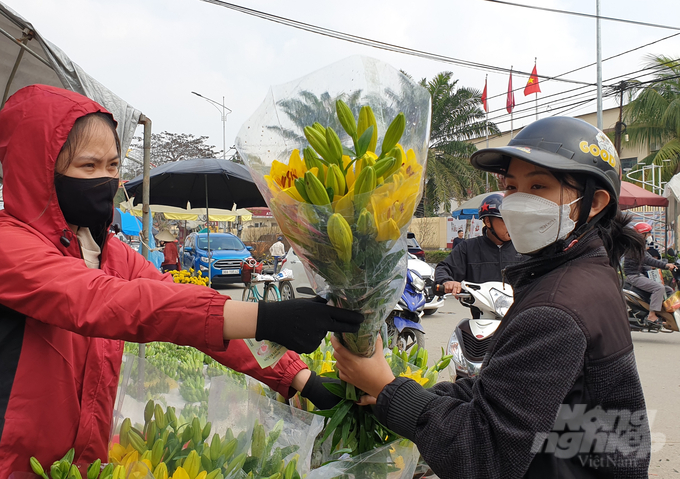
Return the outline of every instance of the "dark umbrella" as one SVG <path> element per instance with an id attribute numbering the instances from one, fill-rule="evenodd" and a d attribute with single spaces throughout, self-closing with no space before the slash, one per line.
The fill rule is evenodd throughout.
<path id="1" fill-rule="evenodd" d="M 162 165 L 151 170 L 150 175 L 150 194 L 149 203 L 186 208 L 190 201 L 192 208 L 206 208 L 207 222 L 209 219 L 209 207 L 224 209 L 231 209 L 235 205 L 239 208 L 268 206 L 254 182 L 247 168 L 231 161 L 220 159 L 191 159 Z M 129 196 L 135 196 L 134 204 L 142 203 L 143 175 L 139 175 L 125 184 Z M 209 283 L 211 282 L 210 240 L 208 231 Z"/>
<path id="2" fill-rule="evenodd" d="M 246 167 L 228 160 L 218 159 L 191 159 L 165 164 L 152 169 L 150 173 L 150 204 L 156 204 L 186 208 L 189 201 L 193 208 L 209 208 L 231 209 L 236 204 L 240 208 L 267 206 L 265 202 Z M 139 175 L 124 185 L 130 197 L 135 196 L 134 204 L 140 204 L 142 200 L 142 187 L 143 175 Z"/>

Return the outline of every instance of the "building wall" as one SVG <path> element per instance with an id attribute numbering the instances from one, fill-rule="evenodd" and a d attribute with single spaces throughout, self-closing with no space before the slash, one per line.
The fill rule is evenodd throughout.
<path id="1" fill-rule="evenodd" d="M 621 143 L 622 147 L 620 157 L 624 170 L 630 168 L 632 159 L 636 161 L 641 160 L 650 154 L 650 150 L 647 145 L 639 146 L 634 146 L 630 143 L 625 141 L 625 134 Z M 618 108 L 608 109 L 603 111 L 603 125 L 605 133 L 609 133 L 613 134 L 615 125 L 618 120 L 619 111 Z M 489 147 L 499 147 L 506 146 L 511 138 L 511 131 L 505 131 L 499 135 L 489 138 Z M 576 116 L 594 126 L 598 125 L 596 112 Z M 479 149 L 486 148 L 486 138 L 477 138 L 469 141 Z M 521 128 L 513 131 L 513 136 L 516 136 L 521 130 Z M 639 177 L 635 174 L 634 178 Z"/>
<path id="2" fill-rule="evenodd" d="M 417 240 L 423 249 L 428 250 L 446 249 L 447 245 L 447 217 L 429 217 L 425 218 L 413 218 L 409 231 L 415 234 Z"/>

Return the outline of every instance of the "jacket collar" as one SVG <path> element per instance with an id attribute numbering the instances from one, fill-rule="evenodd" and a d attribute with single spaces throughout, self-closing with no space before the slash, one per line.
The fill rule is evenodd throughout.
<path id="1" fill-rule="evenodd" d="M 571 261 L 583 257 L 607 257 L 606 251 L 596 230 L 591 230 L 579 238 L 568 237 L 564 242 L 558 242 L 559 251 L 549 247 L 545 249 L 539 254 L 519 264 L 507 267 L 504 271 L 504 278 L 513 288 L 517 292 L 546 274 Z"/>

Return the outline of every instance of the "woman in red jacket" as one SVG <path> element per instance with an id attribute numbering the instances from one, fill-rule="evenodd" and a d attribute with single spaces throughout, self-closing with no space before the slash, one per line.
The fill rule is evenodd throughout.
<path id="1" fill-rule="evenodd" d="M 163 250 L 164 259 L 161 265 L 161 268 L 164 273 L 173 270 L 181 271 L 181 264 L 175 236 L 167 230 L 163 230 L 155 237 L 162 247 L 154 250 Z"/>
<path id="2" fill-rule="evenodd" d="M 300 389 L 313 401 L 323 402 L 325 389 L 293 352 L 287 353 L 274 368 L 260 369 L 241 338 L 270 339 L 299 352 L 314 351 L 327 331 L 356 331 L 362 318 L 358 313 L 333 308 L 319 302 L 300 300 L 262 304 L 238 302 L 203 286 L 175 284 L 169 275 L 162 275 L 151 263 L 107 232 L 113 218 L 113 199 L 117 190 L 120 147 L 112 116 L 98 104 L 74 92 L 36 84 L 14 93 L 0 112 L 0 159 L 4 173 L 4 210 L 0 212 L 0 409 L 0 479 L 6 479 L 12 471 L 29 471 L 29 457 L 34 454 L 42 464 L 50 464 L 74 446 L 77 463 L 105 459 L 124 342 L 164 341 L 196 347 L 223 364 L 259 379 L 287 397 Z"/>

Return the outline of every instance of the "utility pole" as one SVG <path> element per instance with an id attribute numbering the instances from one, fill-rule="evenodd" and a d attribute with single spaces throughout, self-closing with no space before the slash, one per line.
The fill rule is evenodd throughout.
<path id="1" fill-rule="evenodd" d="M 596 39 L 597 47 L 596 45 L 597 53 L 597 128 L 601 130 L 603 129 L 603 116 L 602 93 L 602 68 L 601 45 L 600 11 L 600 0 L 596 0 Z"/>

